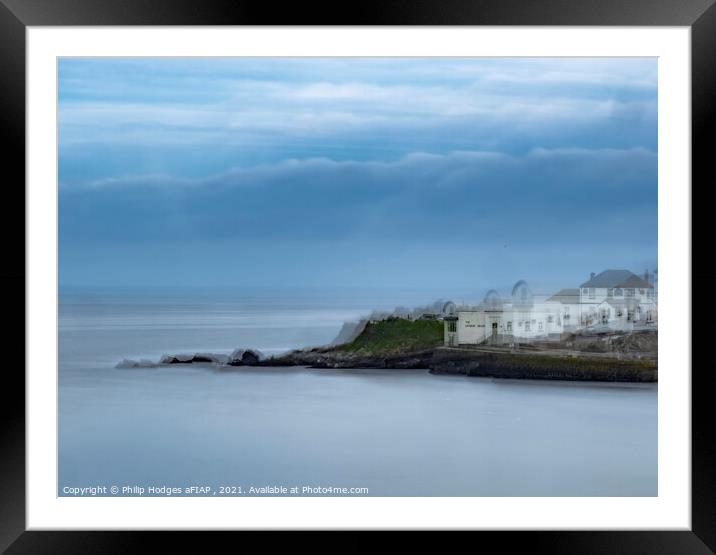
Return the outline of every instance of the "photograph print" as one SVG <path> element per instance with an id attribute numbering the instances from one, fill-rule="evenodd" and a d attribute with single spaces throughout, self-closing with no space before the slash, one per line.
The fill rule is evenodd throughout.
<path id="1" fill-rule="evenodd" d="M 58 295 L 59 301 L 58 492 L 61 497 L 657 497 L 658 269 L 657 58 L 308 58 L 59 58 L 58 65 Z"/>

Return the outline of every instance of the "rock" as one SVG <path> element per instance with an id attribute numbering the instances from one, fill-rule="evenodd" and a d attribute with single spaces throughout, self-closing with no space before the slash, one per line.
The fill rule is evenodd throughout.
<path id="1" fill-rule="evenodd" d="M 165 354 L 160 358 L 159 362 L 154 362 L 144 359 L 137 361 L 129 359 L 124 359 L 115 366 L 118 368 L 155 368 L 161 365 L 170 364 L 189 364 L 193 363 L 226 364 L 229 357 L 226 355 L 207 353 L 197 353 L 192 355 L 186 354 L 181 354 L 175 355 L 169 354 Z"/>
<path id="2" fill-rule="evenodd" d="M 115 366 L 117 368 L 156 368 L 158 365 L 154 362 L 146 359 L 142 359 L 137 361 L 130 359 L 124 359 Z"/>
<path id="3" fill-rule="evenodd" d="M 227 364 L 233 366 L 251 366 L 259 364 L 263 360 L 264 356 L 260 351 L 253 349 L 237 349 L 230 354 L 226 363 Z"/>
<path id="4" fill-rule="evenodd" d="M 185 364 L 193 362 L 194 355 L 178 354 L 180 355 L 163 355 L 159 362 L 162 364 Z"/>
<path id="5" fill-rule="evenodd" d="M 196 363 L 205 363 L 222 364 L 226 364 L 229 359 L 229 357 L 225 355 L 220 355 L 209 353 L 196 353 L 193 357 L 191 362 Z"/>
<path id="6" fill-rule="evenodd" d="M 241 363 L 244 365 L 254 365 L 260 361 L 260 356 L 256 353 L 250 350 L 246 350 L 243 354 L 241 358 Z"/>

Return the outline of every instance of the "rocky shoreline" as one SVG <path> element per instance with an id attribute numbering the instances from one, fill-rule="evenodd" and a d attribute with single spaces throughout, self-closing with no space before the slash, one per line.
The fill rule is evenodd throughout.
<path id="1" fill-rule="evenodd" d="M 256 366 L 305 366 L 313 368 L 351 369 L 426 369 L 435 374 L 444 374 L 513 379 L 532 379 L 629 382 L 657 382 L 658 372 L 656 361 L 652 359 L 636 358 L 621 358 L 614 356 L 599 356 L 583 353 L 560 354 L 537 352 L 513 352 L 497 349 L 466 349 L 439 347 L 421 352 L 380 355 L 364 355 L 359 353 L 339 352 L 320 349 L 292 352 L 280 357 L 264 359 Z"/>
<path id="2" fill-rule="evenodd" d="M 321 347 L 300 349 L 269 357 L 254 349 L 237 349 L 229 355 L 202 353 L 187 355 L 164 355 L 158 363 L 124 360 L 117 366 L 124 368 L 153 367 L 176 364 L 209 364 L 225 370 L 234 367 L 305 367 L 323 369 L 383 369 L 387 370 L 420 369 L 436 374 L 515 379 L 627 382 L 656 382 L 658 378 L 658 332 L 654 330 L 628 333 L 579 333 L 567 334 L 556 340 L 506 345 L 488 344 L 453 347 L 443 346 L 443 329 L 441 321 L 410 321 L 394 318 L 362 325 L 352 340 Z"/>
<path id="3" fill-rule="evenodd" d="M 627 356 L 620 353 L 593 353 L 569 351 L 549 351 L 511 350 L 504 348 L 457 348 L 439 347 L 415 352 L 372 354 L 348 351 L 337 347 L 328 347 L 292 351 L 279 356 L 265 357 L 258 351 L 247 349 L 238 350 L 228 356 L 198 353 L 194 355 L 165 355 L 157 364 L 145 364 L 124 360 L 118 367 L 129 368 L 178 364 L 211 364 L 226 368 L 235 367 L 303 367 L 331 369 L 424 369 L 433 374 L 518 379 L 618 382 L 658 382 L 658 365 L 654 357 L 631 354 Z"/>

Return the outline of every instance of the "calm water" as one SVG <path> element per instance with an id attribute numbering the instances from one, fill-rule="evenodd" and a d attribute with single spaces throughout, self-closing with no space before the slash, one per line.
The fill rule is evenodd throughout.
<path id="1" fill-rule="evenodd" d="M 251 487 L 365 487 L 372 496 L 657 496 L 657 387 L 516 381 L 434 376 L 422 371 L 324 371 L 305 369 L 267 369 L 220 371 L 210 367 L 182 366 L 153 369 L 114 369 L 121 358 L 158 358 L 164 353 L 206 351 L 226 354 L 237 347 L 254 347 L 269 353 L 332 341 L 343 323 L 377 308 L 423 304 L 438 297 L 421 292 L 336 292 L 200 291 L 64 290 L 60 299 L 60 418 L 59 495 L 68 487 L 111 486 L 211 486 L 214 494 L 220 486 L 241 487 L 245 495 Z"/>

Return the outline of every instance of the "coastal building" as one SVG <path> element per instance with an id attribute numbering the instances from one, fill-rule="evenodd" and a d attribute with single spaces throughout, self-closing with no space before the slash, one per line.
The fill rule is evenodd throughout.
<path id="1" fill-rule="evenodd" d="M 540 338 L 558 338 L 563 330 L 560 304 L 535 295 L 524 280 L 520 280 L 513 287 L 509 297 L 503 299 L 496 290 L 490 290 L 478 306 L 458 308 L 455 324 L 446 324 L 446 345 L 491 343 L 489 344 L 500 344 L 523 340 L 532 340 Z M 449 329 L 454 329 L 453 336 L 449 336 Z"/>
<path id="2" fill-rule="evenodd" d="M 520 280 L 514 285 L 509 295 L 503 297 L 494 289 L 487 292 L 478 306 L 450 306 L 450 311 L 443 311 L 445 345 L 450 346 L 477 344 L 505 344 L 561 338 L 563 333 L 592 328 L 601 331 L 628 331 L 640 328 L 655 327 L 657 322 L 657 303 L 653 279 L 647 274 L 642 278 L 627 270 L 607 270 L 597 275 L 593 274 L 578 288 L 563 289 L 550 296 L 534 295 L 526 281 Z"/>
<path id="3" fill-rule="evenodd" d="M 628 329 L 635 325 L 655 323 L 657 319 L 657 306 L 655 288 L 647 271 L 643 277 L 638 276 L 627 270 L 606 270 L 597 275 L 592 273 L 589 280 L 580 285 L 580 327 L 589 327 L 596 324 L 612 327 L 618 329 Z"/>
<path id="4" fill-rule="evenodd" d="M 559 313 L 563 331 L 574 331 L 579 327 L 581 314 L 580 292 L 580 288 L 567 288 L 559 291 L 547 299 L 548 302 L 559 303 L 560 308 Z"/>

